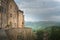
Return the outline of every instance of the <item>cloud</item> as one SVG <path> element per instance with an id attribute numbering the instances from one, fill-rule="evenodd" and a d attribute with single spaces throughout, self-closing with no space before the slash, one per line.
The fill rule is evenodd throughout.
<path id="1" fill-rule="evenodd" d="M 24 11 L 25 19 L 26 21 L 30 20 L 28 21 L 40 21 L 44 20 L 47 21 L 45 20 L 52 21 L 53 21 L 54 17 L 52 16 L 60 16 L 60 0 L 15 0 L 15 1 L 17 4 L 19 8 L 20 9 Z M 59 21 L 56 19 L 59 19 L 59 17 L 56 17 L 55 21 Z"/>
<path id="2" fill-rule="evenodd" d="M 52 16 L 47 20 L 54 21 L 60 21 L 60 16 Z"/>
<path id="3" fill-rule="evenodd" d="M 55 0 L 53 1 L 60 2 L 60 0 Z"/>

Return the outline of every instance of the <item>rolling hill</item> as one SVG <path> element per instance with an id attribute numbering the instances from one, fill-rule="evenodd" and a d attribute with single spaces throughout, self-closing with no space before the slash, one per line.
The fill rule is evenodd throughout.
<path id="1" fill-rule="evenodd" d="M 33 30 L 42 29 L 47 28 L 45 27 L 56 26 L 60 26 L 60 22 L 50 21 L 40 21 L 38 22 L 25 22 L 25 27 L 29 27 L 33 29 Z"/>

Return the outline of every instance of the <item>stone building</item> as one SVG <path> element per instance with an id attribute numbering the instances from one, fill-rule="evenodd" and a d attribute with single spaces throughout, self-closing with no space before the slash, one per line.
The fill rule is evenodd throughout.
<path id="1" fill-rule="evenodd" d="M 18 11 L 18 28 L 24 28 L 24 18 L 23 11 L 19 10 Z"/>
<path id="2" fill-rule="evenodd" d="M 8 0 L 0 0 L 0 28 L 5 28 L 5 27 L 7 24 L 7 5 L 6 5 L 8 2 Z"/>
<path id="3" fill-rule="evenodd" d="M 24 13 L 23 15 L 24 12 L 18 9 L 18 7 L 15 2 L 14 0 L 0 0 L 0 31 L 2 28 L 5 32 L 9 40 L 32 40 L 32 29 L 30 28 L 24 27 Z"/>
<path id="4" fill-rule="evenodd" d="M 24 22 L 24 18 L 23 11 L 19 10 L 17 5 L 16 4 L 14 0 L 0 0 L 1 1 L 0 8 L 1 11 L 0 12 L 1 17 L 0 20 L 0 27 L 3 28 L 17 28 L 19 25 L 19 27 L 23 27 Z M 20 23 L 19 24 L 19 22 L 20 22 Z"/>
<path id="5" fill-rule="evenodd" d="M 17 29 L 13 28 L 15 29 L 10 29 L 6 30 L 6 34 L 7 34 L 9 39 L 12 40 L 32 40 L 32 32 L 31 28 L 23 28 L 25 29 L 15 28 Z"/>
<path id="6" fill-rule="evenodd" d="M 17 26 L 18 20 L 17 22 L 18 16 L 17 18 L 18 14 L 18 8 L 15 2 L 13 1 L 15 0 L 11 0 L 9 1 L 8 10 L 8 24 L 10 28 L 17 28 Z"/>

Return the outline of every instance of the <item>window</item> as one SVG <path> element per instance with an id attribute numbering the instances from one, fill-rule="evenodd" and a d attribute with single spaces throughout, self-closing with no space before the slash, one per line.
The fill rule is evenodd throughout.
<path id="1" fill-rule="evenodd" d="M 23 37 L 20 35 L 18 35 L 17 38 L 17 40 L 23 40 Z"/>
<path id="2" fill-rule="evenodd" d="M 0 6 L 0 12 L 5 13 L 6 13 L 6 9 L 5 8 Z"/>
<path id="3" fill-rule="evenodd" d="M 0 12 L 2 12 L 2 6 L 0 6 Z"/>
<path id="4" fill-rule="evenodd" d="M 24 24 L 24 22 L 21 23 Z"/>
<path id="5" fill-rule="evenodd" d="M 16 26 L 16 22 L 14 25 Z"/>
<path id="6" fill-rule="evenodd" d="M 9 8 L 12 9 L 12 5 L 10 3 Z"/>
<path id="7" fill-rule="evenodd" d="M 12 22 L 10 22 L 10 26 L 12 27 Z"/>
<path id="8" fill-rule="evenodd" d="M 2 10 L 3 13 L 6 13 L 6 9 L 4 7 Z"/>
<path id="9" fill-rule="evenodd" d="M 0 8 L 0 13 L 1 11 L 1 6 Z"/>
<path id="10" fill-rule="evenodd" d="M 15 13 L 13 18 L 15 19 L 16 18 L 16 14 Z"/>
<path id="11" fill-rule="evenodd" d="M 12 14 L 10 14 L 10 17 L 12 17 Z"/>

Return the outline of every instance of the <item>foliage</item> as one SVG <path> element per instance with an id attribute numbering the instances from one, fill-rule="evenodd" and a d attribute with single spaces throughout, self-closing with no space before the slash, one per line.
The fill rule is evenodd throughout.
<path id="1" fill-rule="evenodd" d="M 60 27 L 56 26 L 52 26 L 50 36 L 49 35 L 49 40 L 60 40 Z"/>
<path id="2" fill-rule="evenodd" d="M 38 30 L 36 33 L 37 37 L 37 40 L 43 40 L 43 31 L 42 30 Z"/>
<path id="3" fill-rule="evenodd" d="M 44 36 L 43 38 L 43 34 L 44 30 L 45 30 L 49 33 L 48 38 L 48 40 L 60 40 L 60 26 L 52 26 L 47 28 L 43 30 L 37 30 L 36 34 L 37 36 L 37 40 L 43 40 Z"/>

